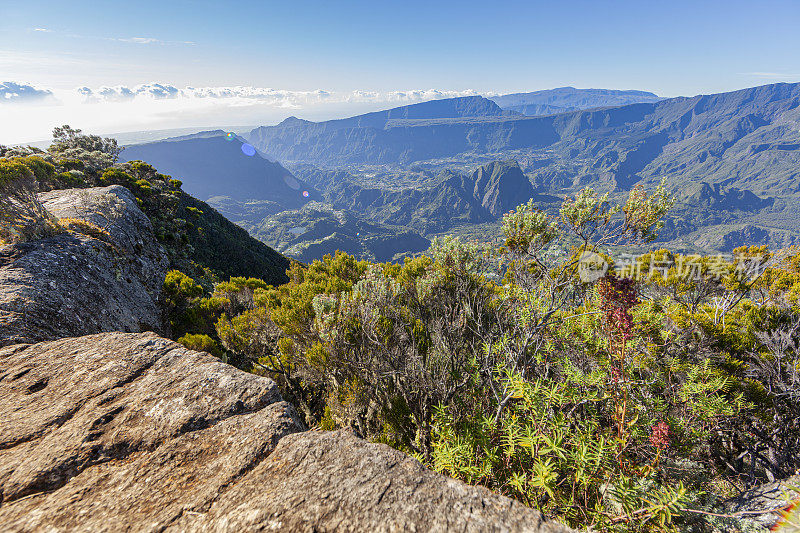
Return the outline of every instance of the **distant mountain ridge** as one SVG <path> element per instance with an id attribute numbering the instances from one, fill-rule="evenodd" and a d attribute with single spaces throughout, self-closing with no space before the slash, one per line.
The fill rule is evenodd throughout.
<path id="1" fill-rule="evenodd" d="M 505 112 L 498 104 L 480 96 L 469 96 L 454 98 L 433 100 L 355 116 L 348 118 L 331 120 L 317 123 L 291 117 L 287 118 L 277 126 L 323 126 L 327 130 L 332 130 L 357 127 L 385 127 L 388 122 L 395 120 L 452 119 L 481 116 L 505 116 L 517 114 Z"/>
<path id="2" fill-rule="evenodd" d="M 517 160 L 537 191 L 563 197 L 589 185 L 601 191 L 624 192 L 639 184 L 650 187 L 665 179 L 670 189 L 679 192 L 705 186 L 695 197 L 683 196 L 662 234 L 669 239 L 688 236 L 689 242 L 712 242 L 696 236 L 706 228 L 735 224 L 753 224 L 770 235 L 769 242 L 800 242 L 782 232 L 776 241 L 772 229 L 790 232 L 800 240 L 800 88 L 798 83 L 782 83 L 717 94 L 683 97 L 533 117 L 493 113 L 455 118 L 388 119 L 384 112 L 382 126 L 359 126 L 345 120 L 346 128 L 331 129 L 330 123 L 308 123 L 255 129 L 250 141 L 270 156 L 293 166 L 306 163 L 329 169 L 346 168 L 359 172 L 362 167 L 401 169 L 413 167 L 438 172 L 445 169 L 472 169 L 496 160 Z M 340 193 L 352 204 L 355 197 Z M 735 242 L 733 238 L 715 242 Z"/>
<path id="3" fill-rule="evenodd" d="M 278 126 L 253 130 L 251 141 L 271 156 L 284 161 L 301 161 L 328 167 L 370 164 L 404 165 L 417 161 L 488 154 L 495 160 L 509 155 L 530 161 L 536 175 L 550 186 L 568 189 L 597 181 L 624 189 L 645 177 L 686 177 L 687 170 L 702 181 L 721 179 L 713 176 L 724 166 L 742 167 L 735 181 L 748 183 L 765 171 L 767 159 L 776 159 L 769 166 L 771 172 L 778 171 L 784 181 L 797 172 L 793 163 L 800 152 L 800 132 L 795 126 L 800 120 L 800 84 L 776 84 L 720 94 L 666 99 L 656 102 L 571 112 L 544 117 L 490 116 L 387 122 L 384 128 L 358 127 L 329 131 L 322 122 L 302 129 L 286 129 Z"/>
<path id="4" fill-rule="evenodd" d="M 618 106 L 639 103 L 651 103 L 663 99 L 652 92 L 633 90 L 591 89 L 577 89 L 573 87 L 563 87 L 554 89 L 523 93 L 510 94 L 489 98 L 505 110 L 515 111 L 528 116 L 547 115 L 593 108 Z"/>
<path id="5" fill-rule="evenodd" d="M 400 131 L 405 123 L 415 124 L 430 120 L 458 121 L 479 118 L 500 118 L 520 115 L 515 112 L 501 109 L 496 103 L 479 96 L 434 100 L 356 116 L 348 118 L 314 123 L 291 116 L 276 126 L 263 126 L 252 130 L 248 136 L 251 143 L 268 156 L 277 160 L 300 160 L 320 163 L 329 157 L 333 163 L 348 158 L 347 152 L 354 149 L 358 152 L 370 151 L 373 155 L 367 158 L 382 162 L 423 158 L 435 155 L 437 142 L 434 138 L 424 142 L 432 148 L 419 153 L 420 146 L 407 146 L 402 136 L 395 133 Z M 352 162 L 361 158 L 355 155 Z M 353 147 L 353 143 L 364 148 Z"/>
<path id="6" fill-rule="evenodd" d="M 120 156 L 123 161 L 144 160 L 156 166 L 161 172 L 182 180 L 184 190 L 200 199 L 205 200 L 220 196 L 226 196 L 238 201 L 257 200 L 268 200 L 274 204 L 272 211 L 298 208 L 308 201 L 319 199 L 317 192 L 278 163 L 271 161 L 249 150 L 240 137 L 227 138 L 225 131 L 219 130 L 172 138 L 155 142 L 127 146 Z"/>

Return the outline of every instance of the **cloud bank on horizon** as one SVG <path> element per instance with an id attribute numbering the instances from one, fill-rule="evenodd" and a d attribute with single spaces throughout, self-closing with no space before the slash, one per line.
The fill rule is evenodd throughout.
<path id="1" fill-rule="evenodd" d="M 379 109 L 387 105 L 402 105 L 437 99 L 478 95 L 491 96 L 495 93 L 479 93 L 473 90 L 435 90 L 381 91 L 358 90 L 343 92 L 319 90 L 295 91 L 253 86 L 179 87 L 170 84 L 148 83 L 132 86 L 125 85 L 92 87 L 83 86 L 68 90 L 59 90 L 12 82 L 0 82 L 0 143 L 11 144 L 46 140 L 55 125 L 70 124 L 88 131 L 100 133 L 225 125 L 257 125 L 279 121 L 295 113 L 312 120 L 320 120 Z"/>
<path id="2" fill-rule="evenodd" d="M 0 82 L 0 105 L 33 102 L 40 103 L 50 101 L 54 101 L 52 91 L 45 89 L 38 89 L 30 85 L 11 82 Z"/>

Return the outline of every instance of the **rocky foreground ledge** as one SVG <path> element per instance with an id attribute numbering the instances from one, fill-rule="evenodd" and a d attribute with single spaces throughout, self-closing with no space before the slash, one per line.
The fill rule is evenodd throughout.
<path id="1" fill-rule="evenodd" d="M 262 531 L 506 531 L 565 532 L 570 530 L 508 498 L 438 475 L 406 455 L 383 445 L 367 443 L 347 430 L 332 432 L 305 431 L 292 406 L 283 401 L 273 380 L 242 372 L 206 354 L 192 351 L 151 333 L 108 333 L 0 348 L 0 528 L 4 531 Z"/>

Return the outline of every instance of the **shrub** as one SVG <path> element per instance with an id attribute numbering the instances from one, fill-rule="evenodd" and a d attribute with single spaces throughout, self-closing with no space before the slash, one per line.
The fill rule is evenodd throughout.
<path id="1" fill-rule="evenodd" d="M 79 187 L 85 185 L 85 182 L 83 178 L 83 173 L 77 170 L 70 170 L 72 171 L 63 172 L 58 174 L 58 178 L 66 185 L 72 187 Z"/>
<path id="2" fill-rule="evenodd" d="M 45 182 L 52 178 L 55 173 L 55 166 L 41 157 L 35 155 L 18 159 L 18 161 L 29 167 L 34 174 L 35 179 L 39 182 Z"/>
<path id="3" fill-rule="evenodd" d="M 63 159 L 59 161 L 59 165 L 68 171 L 73 170 L 83 171 L 86 165 L 83 161 L 76 159 Z"/>
<path id="4" fill-rule="evenodd" d="M 58 225 L 66 230 L 86 235 L 110 244 L 111 242 L 111 237 L 108 231 L 88 221 L 74 218 L 62 218 L 57 221 Z"/>
<path id="5" fill-rule="evenodd" d="M 45 209 L 37 197 L 37 185 L 34 173 L 29 166 L 30 162 L 23 159 L 0 159 L 0 242 L 5 244 L 36 239 L 58 232 L 58 228 L 52 216 Z M 48 167 L 40 166 L 39 171 L 46 171 Z M 33 162 L 34 167 L 39 162 Z"/>
<path id="6" fill-rule="evenodd" d="M 80 129 L 74 129 L 67 125 L 54 128 L 53 133 L 53 142 L 48 150 L 52 153 L 73 156 L 80 153 L 81 159 L 86 158 L 85 154 L 97 153 L 107 157 L 109 161 L 109 165 L 115 163 L 122 150 L 118 145 L 116 139 L 108 138 L 104 138 L 94 135 L 84 135 Z"/>
<path id="7" fill-rule="evenodd" d="M 228 303 L 226 299 L 217 296 L 203 297 L 205 293 L 204 288 L 187 275 L 177 270 L 171 270 L 166 274 L 163 288 L 167 313 L 173 338 L 178 338 L 190 333 L 194 334 L 215 335 L 214 325 Z"/>
<path id="8" fill-rule="evenodd" d="M 155 168 L 151 165 L 147 163 L 140 160 L 135 160 L 127 163 L 127 166 L 130 170 L 132 175 L 136 176 L 138 180 L 139 179 L 144 179 L 156 176 L 156 172 Z"/>
<path id="9" fill-rule="evenodd" d="M 185 334 L 176 341 L 191 350 L 206 352 L 221 358 L 224 356 L 224 351 L 217 341 L 205 334 Z"/>
<path id="10" fill-rule="evenodd" d="M 133 182 L 132 177 L 127 173 L 115 168 L 109 168 L 100 176 L 99 180 L 101 184 L 106 185 L 117 184 L 129 187 Z"/>
<path id="11" fill-rule="evenodd" d="M 144 179 L 140 179 L 136 181 L 135 180 L 134 184 L 141 192 L 148 195 L 152 193 L 152 184 L 148 181 Z"/>

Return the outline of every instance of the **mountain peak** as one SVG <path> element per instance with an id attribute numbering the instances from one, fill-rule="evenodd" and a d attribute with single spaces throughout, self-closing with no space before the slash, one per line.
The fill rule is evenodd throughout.
<path id="1" fill-rule="evenodd" d="M 486 116 L 503 116 L 503 110 L 494 102 L 481 96 L 466 96 L 462 97 L 433 100 L 391 109 L 387 111 L 387 117 L 391 119 L 435 119 Z"/>
<path id="2" fill-rule="evenodd" d="M 534 190 L 529 180 L 516 161 L 494 161 L 477 169 L 472 175 L 474 183 L 474 196 L 494 217 L 498 217 L 517 206 L 526 202 L 534 196 Z"/>
<path id="3" fill-rule="evenodd" d="M 312 124 L 312 122 L 304 119 L 301 119 L 295 116 L 290 116 L 285 119 L 278 124 L 278 126 L 291 126 L 307 124 Z"/>

